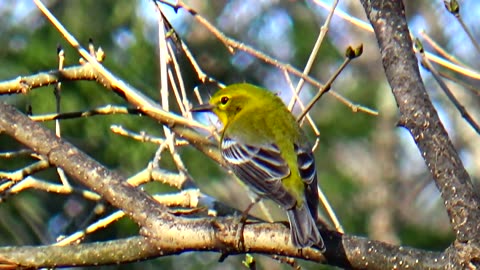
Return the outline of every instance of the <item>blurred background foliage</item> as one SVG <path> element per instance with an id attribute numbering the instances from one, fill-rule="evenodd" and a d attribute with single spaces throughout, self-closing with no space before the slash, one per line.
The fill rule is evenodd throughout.
<path id="1" fill-rule="evenodd" d="M 354 102 L 378 110 L 378 117 L 352 111 L 330 95 L 325 95 L 310 112 L 321 132 L 320 143 L 315 153 L 321 186 L 331 202 L 347 233 L 366 236 L 374 239 L 431 250 L 443 250 L 453 239 L 446 213 L 438 193 L 409 134 L 396 126 L 398 113 L 383 72 L 374 35 L 335 16 L 310 75 L 325 82 L 342 61 L 346 46 L 364 44 L 364 54 L 350 64 L 334 83 L 333 89 Z M 159 100 L 158 15 L 151 1 L 106 0 L 65 1 L 51 0 L 47 4 L 53 13 L 85 46 L 90 38 L 106 52 L 105 66 L 122 79 L 155 99 Z M 198 12 L 230 37 L 237 39 L 281 61 L 303 69 L 320 29 L 328 13 L 315 1 L 232 0 L 228 1 L 186 1 Z M 66 65 L 78 65 L 78 55 L 36 9 L 30 1 L 1 0 L 0 5 L 0 81 L 57 68 L 56 47 L 61 45 L 66 53 Z M 76 231 L 98 217 L 94 213 L 95 205 L 75 195 L 63 196 L 32 190 L 7 198 L 0 205 L 0 245 L 31 245 L 52 243 L 56 237 Z M 157 146 L 114 134 L 108 129 L 114 124 L 135 131 L 162 137 L 163 131 L 159 124 L 146 117 L 135 115 L 111 115 L 62 121 L 62 135 L 106 166 L 130 176 L 142 169 L 153 159 Z M 277 91 L 286 102 L 291 98 L 291 93 L 283 72 L 241 51 L 232 55 L 214 36 L 182 9 L 176 11 L 164 5 L 163 10 L 176 31 L 189 47 L 204 71 L 210 76 L 226 84 L 246 81 Z M 475 69 L 479 69 L 478 55 L 455 19 L 444 7 L 443 0 L 429 1 L 406 1 L 411 31 L 415 37 L 423 30 L 448 51 Z M 480 158 L 480 141 L 477 135 L 440 91 L 428 72 L 421 70 L 426 86 L 473 179 L 478 179 Z M 181 154 L 189 171 L 202 191 L 242 210 L 249 202 L 245 192 L 238 192 L 239 185 L 220 168 L 191 147 L 181 148 Z M 121 266 L 101 267 L 107 269 L 154 269 L 236 269 L 240 267 L 242 256 L 229 257 L 224 263 L 218 263 L 219 254 L 189 253 Z M 108 104 L 127 105 L 121 98 L 94 82 L 64 82 L 62 88 L 62 112 L 85 110 Z M 1 96 L 0 100 L 13 104 L 23 111 L 31 105 L 35 114 L 56 112 L 53 87 L 44 87 L 23 95 Z M 90 236 L 85 241 L 93 241 L 123 237 L 137 233 L 136 225 L 126 219 Z M 480 30 L 475 13 L 480 15 L 480 2 L 472 0 L 460 1 L 463 19 L 477 38 Z M 455 94 L 478 120 L 479 94 L 449 82 Z M 193 89 L 200 82 L 184 57 L 181 61 L 182 75 L 193 102 Z M 30 158 L 0 159 L 0 171 L 13 171 L 31 163 Z M 338 10 L 366 20 L 359 1 L 341 1 Z M 21 148 L 15 141 L 0 133 L 0 152 L 11 151 Z M 263 256 L 258 256 L 260 268 L 283 269 L 288 267 Z M 55 170 L 51 169 L 34 176 L 53 182 L 58 182 Z M 164 154 L 160 162 L 163 169 L 175 170 L 170 155 Z M 164 192 L 172 189 L 153 182 L 145 188 L 151 192 Z M 306 84 L 302 96 L 305 103 L 314 93 L 314 89 Z M 276 206 L 267 203 L 277 220 L 284 218 Z M 305 129 L 314 141 L 312 129 L 305 124 Z M 301 262 L 308 268 L 322 268 L 313 264 Z M 202 91 L 203 99 L 208 98 L 208 91 Z M 45 124 L 53 130 L 53 122 Z"/>

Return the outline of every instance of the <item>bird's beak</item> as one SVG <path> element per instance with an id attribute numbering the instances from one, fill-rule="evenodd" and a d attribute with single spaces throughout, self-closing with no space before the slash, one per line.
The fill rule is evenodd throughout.
<path id="1" fill-rule="evenodd" d="M 208 103 L 204 103 L 206 104 L 198 105 L 190 109 L 191 112 L 209 112 L 213 110 L 214 106 Z"/>

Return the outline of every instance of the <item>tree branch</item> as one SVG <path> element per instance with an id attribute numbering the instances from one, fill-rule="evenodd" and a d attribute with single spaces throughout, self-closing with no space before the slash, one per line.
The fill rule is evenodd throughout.
<path id="1" fill-rule="evenodd" d="M 325 238 L 327 246 L 331 247 L 324 256 L 315 249 L 307 249 L 299 250 L 286 244 L 289 234 L 288 229 L 280 224 L 270 224 L 266 223 L 248 224 L 245 228 L 245 248 L 240 248 L 237 244 L 236 234 L 238 227 L 238 219 L 226 218 L 220 218 L 215 221 L 204 219 L 183 234 L 175 234 L 172 239 L 163 239 L 157 240 L 139 236 L 123 239 L 101 242 L 64 246 L 47 245 L 43 246 L 0 247 L 0 265 L 11 265 L 36 268 L 47 267 L 106 265 L 137 261 L 156 257 L 176 255 L 193 251 L 216 251 L 226 255 L 244 254 L 245 252 L 285 256 L 304 259 L 351 269 L 443 269 L 447 259 L 438 252 L 428 252 L 411 248 L 404 248 L 386 244 L 378 241 L 370 241 L 360 237 L 344 235 L 334 232 L 322 230 L 322 234 Z M 199 239 L 210 230 L 212 225 L 216 228 L 220 241 L 213 239 L 203 239 L 203 241 L 191 241 L 195 239 Z M 397 253 L 398 257 L 385 262 L 385 253 Z M 274 230 L 276 235 L 271 235 Z"/>
<path id="2" fill-rule="evenodd" d="M 106 88 L 111 90 L 131 104 L 136 107 L 139 111 L 168 126 L 180 137 L 188 141 L 195 147 L 220 164 L 224 165 L 223 159 L 221 159 L 217 144 L 208 139 L 204 134 L 201 134 L 192 127 L 198 127 L 199 124 L 191 120 L 163 110 L 158 104 L 138 90 L 115 77 L 113 83 L 100 73 L 89 63 L 85 63 L 82 65 L 69 67 L 62 70 L 53 70 L 29 76 L 20 76 L 14 79 L 0 83 L 0 95 L 24 93 L 40 87 L 58 83 L 62 81 L 89 80 L 98 82 Z"/>
<path id="3" fill-rule="evenodd" d="M 293 257 L 355 269 L 384 269 L 402 265 L 417 269 L 440 269 L 445 257 L 440 253 L 430 252 L 404 247 L 397 247 L 380 242 L 358 237 L 343 235 L 336 232 L 320 230 L 327 245 L 327 251 L 324 255 L 314 248 L 298 250 L 289 243 L 289 229 L 282 224 L 256 223 L 246 225 L 243 235 L 243 245 L 239 245 L 238 228 L 238 218 L 187 218 L 171 215 L 166 207 L 155 202 L 150 196 L 128 184 L 122 176 L 109 170 L 70 144 L 39 124 L 33 121 L 10 105 L 0 102 L 0 130 L 47 158 L 50 164 L 61 168 L 78 181 L 103 197 L 107 201 L 123 211 L 142 227 L 142 231 L 158 252 L 157 256 L 176 254 L 187 251 L 214 251 L 230 255 L 245 253 L 275 254 L 283 256 Z M 21 261 L 17 261 L 11 256 L 12 249 L 0 249 L 0 263 L 24 265 Z M 139 259 L 154 256 L 139 252 Z M 47 267 L 51 265 L 42 265 L 42 261 L 37 261 L 38 267 Z M 395 258 L 384 255 L 395 253 Z M 69 247 L 64 247 L 67 253 Z M 120 254 L 116 254 L 117 261 Z"/>
<path id="4" fill-rule="evenodd" d="M 361 0 L 368 18 L 373 26 L 379 46 L 386 75 L 400 111 L 399 125 L 405 127 L 411 134 L 414 139 L 437 186 L 441 192 L 456 238 L 454 245 L 455 249 L 448 249 L 447 253 L 453 258 L 457 256 L 450 267 L 457 268 L 463 267 L 476 263 L 480 258 L 480 219 L 479 196 L 475 191 L 469 176 L 464 167 L 423 85 L 408 28 L 402 1 L 375 1 Z"/>

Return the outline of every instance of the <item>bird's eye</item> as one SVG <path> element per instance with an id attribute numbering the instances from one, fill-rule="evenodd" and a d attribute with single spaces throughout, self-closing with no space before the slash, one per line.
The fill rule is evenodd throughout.
<path id="1" fill-rule="evenodd" d="M 226 96 L 223 96 L 220 101 L 222 105 L 225 105 L 229 100 L 230 99 Z"/>

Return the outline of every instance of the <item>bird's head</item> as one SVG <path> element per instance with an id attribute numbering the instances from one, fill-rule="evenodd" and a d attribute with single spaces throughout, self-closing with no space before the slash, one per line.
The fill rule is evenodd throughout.
<path id="1" fill-rule="evenodd" d="M 249 84 L 234 84 L 219 90 L 211 97 L 208 103 L 194 107 L 190 110 L 195 112 L 210 111 L 216 114 L 224 126 L 225 126 L 237 115 L 242 111 L 248 108 L 254 108 L 257 106 L 261 106 L 267 100 L 271 99 L 271 96 L 275 95 L 267 90 Z"/>

